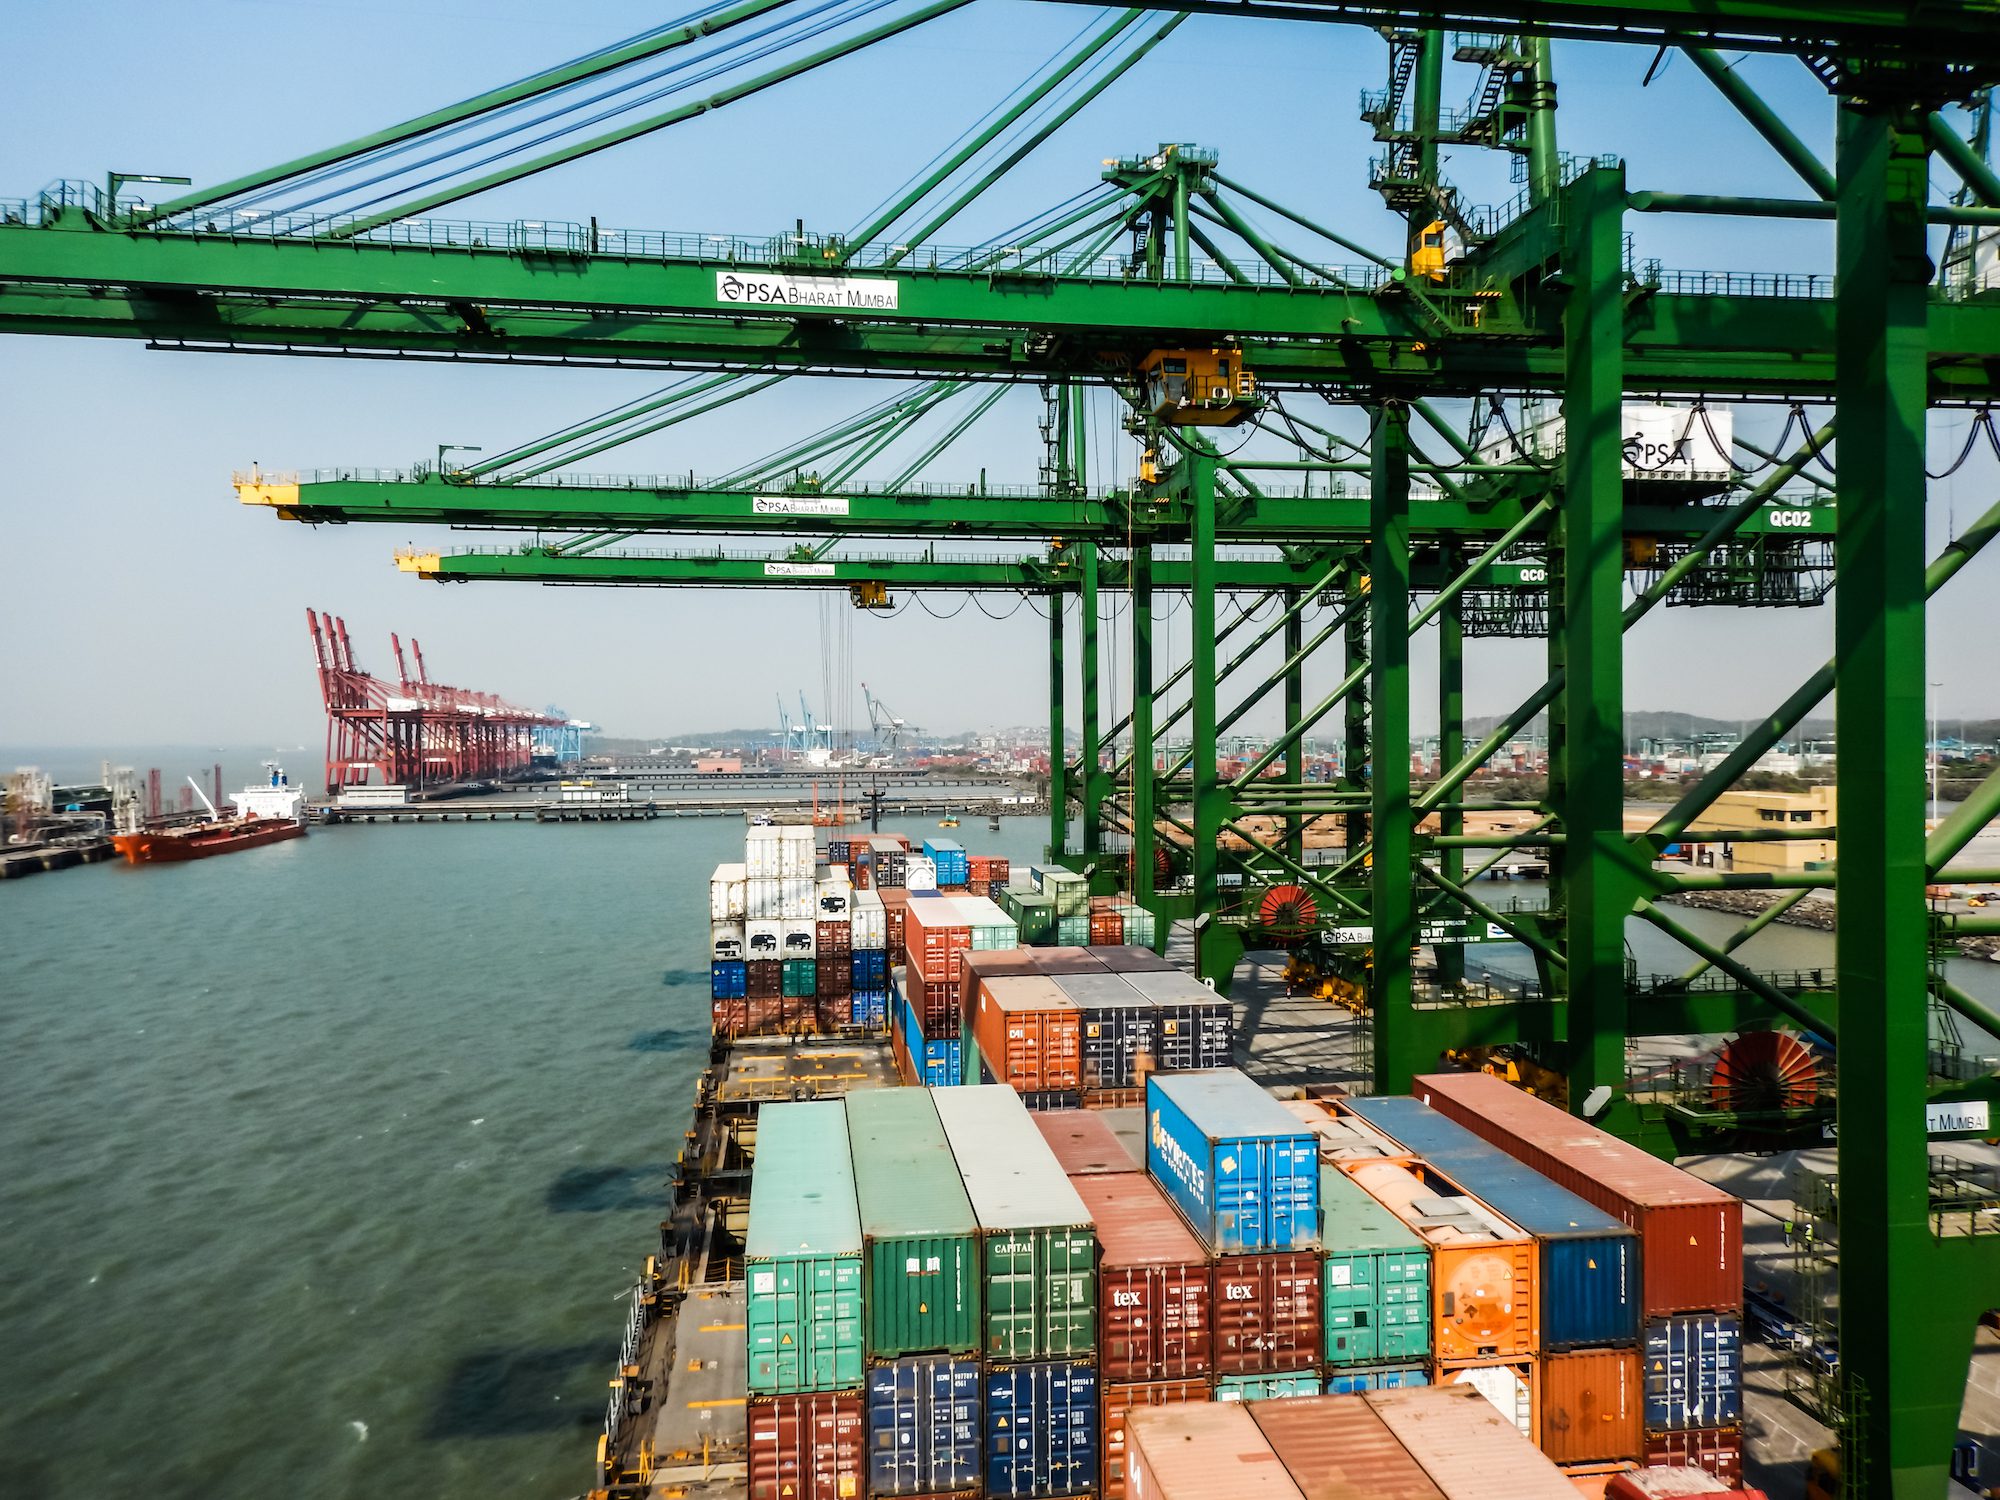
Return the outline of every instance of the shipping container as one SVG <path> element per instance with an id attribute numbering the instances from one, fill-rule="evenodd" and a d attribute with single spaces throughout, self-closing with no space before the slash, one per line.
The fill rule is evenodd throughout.
<path id="1" fill-rule="evenodd" d="M 1721 1427 L 1739 1421 L 1742 1411 L 1741 1320 L 1733 1314 L 1688 1314 L 1647 1323 L 1644 1332 L 1644 1424 L 1649 1431 L 1659 1432 Z"/>
<path id="2" fill-rule="evenodd" d="M 888 992 L 884 988 L 854 989 L 849 1002 L 850 1025 L 878 1035 L 886 1031 L 888 1026 Z"/>
<path id="3" fill-rule="evenodd" d="M 925 839 L 922 844 L 923 852 L 932 862 L 936 872 L 937 883 L 941 886 L 965 886 L 969 878 L 968 856 L 962 845 L 955 840 L 943 839 Z"/>
<path id="4" fill-rule="evenodd" d="M 1130 1500 L 1301 1500 L 1300 1492 L 1242 1404 L 1233 1401 L 1133 1409 L 1127 1416 L 1125 1435 L 1127 1479 L 1126 1493 Z"/>
<path id="5" fill-rule="evenodd" d="M 1474 1390 L 1450 1385 L 1369 1391 L 1361 1396 L 1441 1491 L 1454 1500 L 1576 1500 L 1575 1492 L 1558 1469 Z"/>
<path id="6" fill-rule="evenodd" d="M 1742 1483 L 1742 1436 L 1740 1427 L 1731 1426 L 1705 1429 L 1668 1432 L 1647 1432 L 1644 1459 L 1648 1466 L 1691 1467 L 1703 1469 L 1733 1488 Z"/>
<path id="7" fill-rule="evenodd" d="M 981 1346 L 978 1225 L 928 1089 L 897 1088 L 861 1090 L 847 1096 L 846 1106 L 859 1220 L 863 1238 L 866 1350 L 872 1358 L 891 1358 L 920 1353 L 977 1353 Z"/>
<path id="8" fill-rule="evenodd" d="M 1539 1393 L 1539 1361 L 1530 1358 L 1512 1361 L 1482 1361 L 1459 1364 L 1437 1364 L 1434 1368 L 1434 1383 L 1447 1386 L 1466 1386 L 1478 1392 L 1528 1440 L 1533 1441 L 1538 1431 Z"/>
<path id="9" fill-rule="evenodd" d="M 846 959 L 852 952 L 852 929 L 849 921 L 821 919 L 814 923 L 814 958 Z"/>
<path id="10" fill-rule="evenodd" d="M 1158 930 L 1156 918 L 1153 913 L 1140 906 L 1128 903 L 1119 905 L 1116 910 L 1123 926 L 1123 940 L 1121 944 L 1108 946 L 1127 946 L 1150 949 L 1155 942 Z"/>
<path id="11" fill-rule="evenodd" d="M 1415 1079 L 1413 1093 L 1435 1109 L 1634 1230 L 1641 1239 L 1642 1315 L 1646 1320 L 1683 1312 L 1739 1310 L 1743 1295 L 1741 1202 L 1736 1198 L 1488 1074 L 1428 1074 Z"/>
<path id="12" fill-rule="evenodd" d="M 1086 877 L 1061 867 L 1035 864 L 1029 866 L 1029 876 L 1034 889 L 1052 900 L 1058 917 L 1088 914 L 1089 883 Z"/>
<path id="13" fill-rule="evenodd" d="M 1054 980 L 1081 1012 L 1081 1069 L 1084 1088 L 1133 1088 L 1142 1085 L 1144 1076 L 1155 1070 L 1157 1062 L 1157 1009 L 1153 1002 L 1112 973 L 1058 976 Z"/>
<path id="14" fill-rule="evenodd" d="M 1018 927 L 1023 945 L 1044 945 L 1053 942 L 1056 918 L 1053 900 L 1034 891 L 1004 890 L 995 902 Z"/>
<path id="15" fill-rule="evenodd" d="M 781 961 L 774 959 L 762 960 L 753 958 L 745 964 L 747 994 L 752 998 L 777 998 L 783 993 L 782 976 L 783 967 Z"/>
<path id="16" fill-rule="evenodd" d="M 1634 1344 L 1639 1332 L 1640 1264 L 1636 1237 L 1628 1227 L 1440 1113 L 1409 1097 L 1364 1097 L 1343 1101 L 1341 1105 L 1461 1184 L 1479 1200 L 1537 1240 L 1540 1251 L 1540 1352 Z"/>
<path id="17" fill-rule="evenodd" d="M 932 1097 L 951 1146 L 982 1234 L 982 1297 L 986 1332 L 984 1352 L 988 1360 L 1040 1360 L 1092 1354 L 1096 1346 L 1096 1244 L 1088 1212 L 1011 1088 L 970 1086 L 936 1091 Z"/>
<path id="18" fill-rule="evenodd" d="M 717 866 L 710 879 L 710 922 L 742 921 L 746 915 L 745 908 L 747 869 L 745 865 L 725 863 Z"/>
<path id="19" fill-rule="evenodd" d="M 1215 1260 L 1213 1306 L 1215 1369 L 1223 1374 L 1254 1374 L 1317 1367 L 1323 1358 L 1322 1261 L 1316 1251 L 1279 1251 L 1250 1255 L 1224 1255 Z"/>
<path id="20" fill-rule="evenodd" d="M 1034 1114 L 1034 1122 L 1066 1175 L 1073 1178 L 1086 1175 L 1143 1173 L 1143 1164 L 1134 1160 L 1124 1144 L 1101 1115 L 1084 1110 L 1061 1110 Z"/>
<path id="21" fill-rule="evenodd" d="M 1017 976 L 980 981 L 970 1025 L 981 1052 L 996 1081 L 1024 1092 L 1079 1089 L 1080 1013 L 1051 979 L 1039 976 Z"/>
<path id="22" fill-rule="evenodd" d="M 1207 1254 L 1155 1184 L 1140 1171 L 1117 1174 L 1090 1173 L 1070 1179 L 1094 1222 L 1098 1245 L 1099 1325 L 1098 1366 L 1104 1378 L 1125 1381 L 1183 1379 L 1207 1375 L 1212 1363 L 1211 1299 L 1215 1289 Z"/>
<path id="23" fill-rule="evenodd" d="M 747 828 L 745 841 L 746 857 L 745 871 L 749 879 L 778 879 L 782 873 L 780 846 L 780 829 L 775 825 L 760 825 Z"/>
<path id="24" fill-rule="evenodd" d="M 1094 911 L 1089 916 L 1090 943 L 1092 947 L 1122 945 L 1125 941 L 1124 923 L 1121 916 L 1114 911 Z"/>
<path id="25" fill-rule="evenodd" d="M 1211 1382 L 1202 1380 L 1137 1383 L 1105 1382 L 1101 1389 L 1102 1415 L 1101 1430 L 1102 1500 L 1126 1500 L 1125 1422 L 1132 1409 L 1210 1401 L 1213 1397 Z"/>
<path id="26" fill-rule="evenodd" d="M 1408 1162 L 1414 1159 L 1414 1153 L 1392 1141 L 1365 1121 L 1353 1116 L 1335 1116 L 1322 1101 L 1309 1099 L 1290 1099 L 1280 1101 L 1283 1108 L 1318 1137 L 1318 1147 L 1323 1163 L 1346 1166 L 1368 1161 Z"/>
<path id="27" fill-rule="evenodd" d="M 971 930 L 970 949 L 974 951 L 995 951 L 1016 950 L 1021 946 L 1018 927 L 1005 911 L 981 893 L 953 897 L 953 905 L 958 915 Z"/>
<path id="28" fill-rule="evenodd" d="M 1218 1253 L 1311 1249 L 1317 1247 L 1319 1166 L 1315 1140 L 1264 1090 L 1238 1070 L 1224 1069 L 1193 1074 L 1153 1076 L 1147 1083 L 1147 1167 L 1207 1245 Z"/>
<path id="29" fill-rule="evenodd" d="M 1127 944 L 1098 948 L 1094 953 L 1107 970 L 1116 973 L 1172 972 L 1172 965 L 1147 945 L 1139 944 Z"/>
<path id="30" fill-rule="evenodd" d="M 783 956 L 783 940 L 784 924 L 777 919 L 753 918 L 746 922 L 747 956 L 750 961 L 782 960 Z"/>
<path id="31" fill-rule="evenodd" d="M 849 970 L 851 982 L 856 989 L 881 988 L 886 987 L 888 971 L 887 954 L 881 951 L 856 949 L 849 956 Z"/>
<path id="32" fill-rule="evenodd" d="M 747 965 L 741 960 L 731 961 L 716 961 L 711 963 L 711 998 L 718 1000 L 748 997 Z"/>
<path id="33" fill-rule="evenodd" d="M 943 983 L 929 983 L 912 976 L 907 964 L 904 969 L 912 1002 L 924 1024 L 927 1034 L 938 1036 L 962 1034 L 965 1029 L 962 1000 L 962 986 L 959 982 Z"/>
<path id="34" fill-rule="evenodd" d="M 1738 1488 L 1727 1484 L 1703 1468 L 1645 1468 L 1604 1476 L 1605 1484 L 1594 1500 L 1687 1500 L 1691 1497 L 1721 1497 L 1725 1500 L 1768 1500 L 1763 1491 Z"/>
<path id="35" fill-rule="evenodd" d="M 1070 916 L 1058 915 L 1054 926 L 1054 942 L 1060 946 L 1084 947 L 1088 945 L 1090 936 L 1088 916 L 1084 913 Z"/>
<path id="36" fill-rule="evenodd" d="M 817 958 L 816 941 L 817 924 L 809 918 L 784 920 L 781 925 L 781 956 L 787 960 Z"/>
<path id="37" fill-rule="evenodd" d="M 1421 1164 L 1363 1163 L 1348 1170 L 1348 1176 L 1399 1218 L 1432 1248 L 1433 1353 L 1440 1360 L 1486 1360 L 1527 1357 L 1537 1346 L 1539 1314 L 1536 1244 L 1520 1230 L 1465 1194 L 1461 1186 Z"/>
<path id="38" fill-rule="evenodd" d="M 845 998 L 851 993 L 852 987 L 850 968 L 842 957 L 814 960 L 815 994 L 819 999 Z"/>
<path id="39" fill-rule="evenodd" d="M 886 951 L 889 947 L 886 920 L 886 911 L 880 895 L 871 890 L 857 890 L 853 898 L 851 914 L 852 943 L 855 950 Z"/>
<path id="40" fill-rule="evenodd" d="M 912 893 L 935 892 L 938 886 L 935 862 L 927 856 L 909 854 L 903 859 L 904 884 Z"/>
<path id="41" fill-rule="evenodd" d="M 1331 1366 L 1420 1359 L 1431 1353 L 1431 1250 L 1409 1227 L 1331 1164 L 1322 1164 L 1320 1210 L 1323 1282 L 1324 1361 Z"/>
<path id="42" fill-rule="evenodd" d="M 1224 1402 L 1260 1402 L 1273 1399 L 1321 1395 L 1321 1376 L 1315 1368 L 1297 1371 L 1256 1374 L 1227 1374 L 1216 1376 L 1214 1400 Z"/>
<path id="43" fill-rule="evenodd" d="M 1329 1375 L 1325 1383 L 1325 1394 L 1355 1394 L 1366 1390 L 1387 1389 L 1429 1385 L 1432 1381 L 1428 1365 L 1420 1363 L 1397 1363 L 1344 1368 Z"/>
<path id="44" fill-rule="evenodd" d="M 982 1440 L 980 1367 L 976 1360 L 938 1356 L 917 1356 L 872 1366 L 867 1377 L 867 1493 L 872 1496 L 913 1496 L 974 1489 L 979 1485 Z"/>
<path id="45" fill-rule="evenodd" d="M 812 877 L 818 864 L 814 829 L 810 826 L 780 825 L 777 829 L 779 848 L 778 874 L 782 877 Z"/>
<path id="46" fill-rule="evenodd" d="M 1540 1361 L 1536 1396 L 1537 1444 L 1548 1457 L 1561 1464 L 1586 1464 L 1639 1459 L 1642 1449 L 1643 1379 L 1636 1349 L 1594 1349 L 1547 1355 Z"/>
<path id="47" fill-rule="evenodd" d="M 809 874 L 782 877 L 779 882 L 779 916 L 789 921 L 810 921 L 814 919 L 815 897 L 815 879 Z"/>
<path id="48" fill-rule="evenodd" d="M 1318 1398 L 1258 1403 L 1247 1409 L 1306 1500 L 1444 1500 L 1440 1492 L 1415 1460 L 1364 1401 Z"/>
<path id="49" fill-rule="evenodd" d="M 861 1493 L 865 1467 L 864 1404 L 859 1395 L 814 1392 L 779 1396 L 750 1396 L 746 1410 L 748 1500 L 855 1500 Z"/>
<path id="50" fill-rule="evenodd" d="M 728 921 L 715 921 L 711 923 L 711 961 L 740 961 L 746 957 L 746 925 L 742 919 Z"/>
<path id="51" fill-rule="evenodd" d="M 905 1083 L 919 1083 L 935 1087 L 955 1087 L 964 1082 L 961 1069 L 962 1039 L 956 1034 L 934 1041 L 928 1039 L 922 1020 L 900 981 L 891 991 L 897 1019 L 894 1030 L 896 1040 L 904 1050 L 909 1071 L 905 1075 Z"/>
<path id="52" fill-rule="evenodd" d="M 1087 1494 L 1095 1485 L 1099 1469 L 1098 1374 L 1088 1360 L 1060 1360 L 988 1366 L 984 1377 L 985 1495 L 991 1500 L 995 1497 L 1055 1497 Z"/>
<path id="53" fill-rule="evenodd" d="M 971 946 L 970 923 L 960 920 L 955 903 L 946 897 L 932 900 L 913 899 L 905 906 L 904 937 L 908 964 L 916 975 L 931 983 L 955 982 L 960 978 L 958 954 Z"/>
<path id="54" fill-rule="evenodd" d="M 845 1112 L 840 1101 L 767 1103 L 758 1114 L 749 1222 L 744 1244 L 749 1391 L 762 1394 L 859 1388 L 862 1377 L 862 1244 Z"/>
<path id="55" fill-rule="evenodd" d="M 781 974 L 781 994 L 788 998 L 809 998 L 815 996 L 817 989 L 817 965 L 813 959 L 783 959 Z"/>
<path id="56" fill-rule="evenodd" d="M 815 881 L 816 906 L 813 914 L 814 920 L 822 924 L 837 923 L 844 928 L 850 924 L 854 893 L 851 883 L 843 871 Z"/>
<path id="57" fill-rule="evenodd" d="M 1155 1003 L 1157 1010 L 1157 1066 L 1163 1073 L 1228 1068 L 1233 1065 L 1233 1011 L 1229 1001 L 1189 975 L 1174 970 L 1151 971 L 1125 971 L 1126 982 Z"/>

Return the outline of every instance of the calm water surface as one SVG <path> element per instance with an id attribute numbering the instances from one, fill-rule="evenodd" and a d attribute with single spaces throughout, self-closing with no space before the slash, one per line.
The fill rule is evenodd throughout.
<path id="1" fill-rule="evenodd" d="M 333 828 L 278 846 L 180 866 L 84 868 L 0 884 L 0 1497 L 417 1496 L 549 1500 L 583 1491 L 629 1286 L 656 1236 L 665 1180 L 707 1044 L 706 872 L 741 847 L 742 822 L 720 818 L 609 826 L 508 824 Z M 971 850 L 1031 858 L 1046 825 L 1011 819 L 997 836 L 970 819 L 957 835 Z M 935 826 L 913 819 L 887 827 L 919 836 Z"/>

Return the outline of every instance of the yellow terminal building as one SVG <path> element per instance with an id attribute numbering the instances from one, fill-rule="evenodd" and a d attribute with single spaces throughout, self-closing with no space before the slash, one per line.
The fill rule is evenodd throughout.
<path id="1" fill-rule="evenodd" d="M 1710 809 L 1690 826 L 1692 832 L 1758 831 L 1780 826 L 1795 828 L 1803 825 L 1822 828 L 1830 833 L 1835 829 L 1836 788 L 1822 785 L 1804 792 L 1732 790 L 1719 795 Z M 1817 868 L 1836 859 L 1834 839 L 1803 837 L 1787 840 L 1741 841 L 1727 844 L 1731 867 L 1737 871 L 1796 872 Z"/>

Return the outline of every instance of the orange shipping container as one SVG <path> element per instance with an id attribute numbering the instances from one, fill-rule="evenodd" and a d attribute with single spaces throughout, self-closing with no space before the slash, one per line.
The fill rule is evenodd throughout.
<path id="1" fill-rule="evenodd" d="M 1035 976 L 1018 976 L 981 982 L 972 1019 L 973 1035 L 994 1079 L 1024 1092 L 1076 1090 L 1080 1085 L 1081 1013 L 1051 980 Z"/>
<path id="2" fill-rule="evenodd" d="M 1132 1411 L 1126 1423 L 1126 1450 L 1129 1500 L 1305 1500 L 1242 1402 L 1211 1403 Z"/>
<path id="3" fill-rule="evenodd" d="M 971 930 L 969 924 L 958 921 L 955 905 L 940 898 L 920 898 L 909 901 L 905 909 L 903 927 L 908 962 L 913 971 L 928 983 L 956 982 L 960 978 L 957 954 L 971 947 Z"/>
<path id="4" fill-rule="evenodd" d="M 1642 1452 L 1643 1384 L 1641 1361 L 1636 1351 L 1608 1349 L 1547 1355 L 1541 1362 L 1537 1423 L 1539 1447 L 1554 1461 L 1564 1464 L 1596 1463 L 1637 1459 Z"/>
<path id="5" fill-rule="evenodd" d="M 1538 1246 L 1528 1235 L 1469 1196 L 1457 1184 L 1421 1164 L 1363 1162 L 1346 1168 L 1348 1175 L 1432 1247 L 1433 1355 L 1441 1361 L 1474 1361 L 1529 1357 L 1539 1345 Z"/>
<path id="6" fill-rule="evenodd" d="M 1126 1500 L 1125 1427 L 1128 1413 L 1137 1408 L 1211 1401 L 1212 1394 L 1207 1380 L 1136 1383 L 1105 1382 L 1102 1387 L 1102 1500 Z"/>

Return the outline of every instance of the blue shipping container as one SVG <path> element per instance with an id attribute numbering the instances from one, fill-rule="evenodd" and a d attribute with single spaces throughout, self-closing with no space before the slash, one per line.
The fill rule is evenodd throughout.
<path id="1" fill-rule="evenodd" d="M 856 989 L 880 989 L 886 987 L 888 969 L 887 952 L 877 949 L 853 950 L 850 960 L 851 985 Z"/>
<path id="2" fill-rule="evenodd" d="M 1540 1254 L 1541 1350 L 1548 1353 L 1586 1347 L 1632 1345 L 1639 1335 L 1642 1292 L 1638 1240 L 1629 1228 L 1417 1099 L 1406 1097 L 1355 1097 L 1340 1104 L 1460 1184 L 1469 1193 L 1537 1239 Z"/>
<path id="3" fill-rule="evenodd" d="M 1427 1367 L 1420 1363 L 1346 1369 L 1329 1377 L 1324 1388 L 1326 1394 L 1353 1394 L 1368 1390 L 1401 1388 L 1409 1386 L 1425 1386 L 1431 1383 Z"/>
<path id="4" fill-rule="evenodd" d="M 711 995 L 713 999 L 742 998 L 747 996 L 747 965 L 745 960 L 723 960 L 711 962 Z"/>
<path id="5" fill-rule="evenodd" d="M 985 1436 L 985 1492 L 988 1497 L 1052 1497 L 1084 1494 L 1095 1487 L 1098 1477 L 1099 1405 L 1096 1370 L 1090 1362 L 1055 1361 L 991 1367 L 985 1377 L 983 1429 Z"/>
<path id="6" fill-rule="evenodd" d="M 857 989 L 851 994 L 850 1024 L 877 1032 L 886 1030 L 887 993 L 880 989 L 863 990 Z"/>
<path id="7" fill-rule="evenodd" d="M 962 1042 L 959 1037 L 933 1042 L 925 1038 L 920 1019 L 903 989 L 898 987 L 893 995 L 897 1029 L 923 1084 L 930 1087 L 959 1086 L 963 1081 L 961 1070 Z"/>
<path id="8" fill-rule="evenodd" d="M 1150 1076 L 1147 1086 L 1147 1169 L 1207 1245 L 1219 1254 L 1317 1249 L 1318 1245 L 1319 1139 L 1246 1075 L 1234 1069 Z"/>
<path id="9" fill-rule="evenodd" d="M 1645 1377 L 1645 1427 L 1656 1432 L 1717 1427 L 1741 1419 L 1741 1323 L 1734 1314 L 1701 1313 L 1657 1320 L 1646 1325 L 1643 1345 Z"/>
<path id="10" fill-rule="evenodd" d="M 868 1494 L 879 1496 L 900 1496 L 976 1488 L 979 1482 L 982 1429 L 980 1418 L 980 1370 L 977 1360 L 919 1355 L 875 1366 L 869 1371 L 867 1389 Z"/>
<path id="11" fill-rule="evenodd" d="M 939 886 L 961 886 L 967 883 L 969 870 L 968 857 L 962 845 L 956 841 L 947 839 L 926 839 L 922 845 L 924 854 L 934 861 Z"/>

